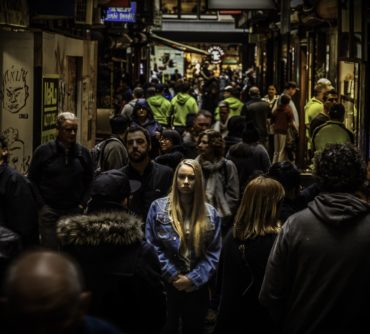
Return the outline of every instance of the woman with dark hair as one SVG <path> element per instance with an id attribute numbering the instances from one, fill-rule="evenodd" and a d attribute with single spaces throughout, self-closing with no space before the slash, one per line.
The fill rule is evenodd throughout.
<path id="1" fill-rule="evenodd" d="M 167 321 L 162 334 L 177 334 L 181 325 L 183 334 L 204 334 L 204 321 L 207 313 L 209 301 L 208 288 L 209 281 L 216 270 L 221 249 L 220 222 L 216 210 L 211 205 L 206 203 L 205 193 L 202 170 L 198 162 L 187 158 L 179 164 L 174 174 L 172 189 L 168 196 L 154 201 L 151 206 L 146 220 L 146 238 L 156 249 L 162 268 L 162 275 L 166 281 L 167 299 Z"/>
<path id="2" fill-rule="evenodd" d="M 202 168 L 205 180 L 205 189 L 207 201 L 215 207 L 222 220 L 222 224 L 223 234 L 225 234 L 231 224 L 231 221 L 237 207 L 239 199 L 239 182 L 238 173 L 235 164 L 230 160 L 224 158 L 224 142 L 221 133 L 212 129 L 208 129 L 201 133 L 198 138 L 198 150 L 199 154 L 196 159 L 200 164 Z"/>
<path id="3" fill-rule="evenodd" d="M 164 165 L 168 166 L 175 170 L 180 161 L 184 159 L 184 151 L 182 145 L 182 139 L 179 133 L 174 130 L 167 129 L 163 131 L 159 140 L 161 154 L 155 158 L 155 162 Z"/>
<path id="4" fill-rule="evenodd" d="M 149 132 L 151 140 L 151 144 L 152 148 L 150 154 L 152 158 L 156 157 L 159 152 L 159 138 L 162 131 L 162 126 L 156 121 L 154 119 L 152 111 L 149 105 L 145 99 L 141 98 L 137 100 L 135 105 L 133 109 L 131 126 L 133 125 L 137 125 L 144 128 Z"/>
<path id="5" fill-rule="evenodd" d="M 276 236 L 280 230 L 280 223 L 278 217 L 280 203 L 284 196 L 284 190 L 280 183 L 270 178 L 259 176 L 248 183 L 235 218 L 233 228 L 229 232 L 224 240 L 218 271 L 218 278 L 221 282 L 219 312 L 215 328 L 214 334 L 233 333 L 274 333 L 273 323 L 265 309 L 258 303 L 258 295 L 263 280 L 265 269 L 269 254 Z"/>

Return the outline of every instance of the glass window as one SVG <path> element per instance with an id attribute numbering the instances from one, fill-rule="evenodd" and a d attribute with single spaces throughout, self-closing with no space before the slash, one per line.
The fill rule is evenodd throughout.
<path id="1" fill-rule="evenodd" d="M 354 13 L 353 18 L 354 16 L 353 29 L 354 34 L 353 37 L 353 52 L 354 52 L 353 56 L 356 58 L 361 58 L 362 56 L 362 9 L 361 4 L 362 6 L 362 1 L 360 0 L 354 0 L 353 3 L 353 9 Z"/>
<path id="2" fill-rule="evenodd" d="M 198 13 L 198 0 L 182 0 L 181 3 L 181 15 L 197 15 Z"/>
<path id="3" fill-rule="evenodd" d="M 177 15 L 178 13 L 178 0 L 162 0 L 161 3 L 161 9 L 163 14 L 168 14 Z"/>
<path id="4" fill-rule="evenodd" d="M 200 14 L 203 15 L 210 15 L 215 16 L 217 15 L 217 11 L 207 10 L 207 0 L 200 0 Z"/>

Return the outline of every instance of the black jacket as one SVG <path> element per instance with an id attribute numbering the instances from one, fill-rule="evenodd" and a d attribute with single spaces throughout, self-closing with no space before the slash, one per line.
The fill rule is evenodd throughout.
<path id="1" fill-rule="evenodd" d="M 63 250 L 75 257 L 82 269 L 88 290 L 92 291 L 93 304 L 91 310 L 92 314 L 112 322 L 123 331 L 130 333 L 159 333 L 165 321 L 166 307 L 166 302 L 163 283 L 161 277 L 161 268 L 154 248 L 143 240 L 142 223 L 139 219 L 125 212 L 111 212 L 77 216 L 61 219 L 58 223 L 57 233 Z"/>
<path id="2" fill-rule="evenodd" d="M 31 185 L 27 179 L 21 174 L 4 163 L 5 164 L 0 165 L 0 224 L 10 229 L 18 234 L 21 238 L 22 242 L 25 247 L 34 245 L 38 243 L 38 232 L 37 209 L 37 205 L 31 189 Z"/>
<path id="3" fill-rule="evenodd" d="M 266 309 L 261 306 L 258 300 L 259 291 L 261 286 L 268 257 L 275 238 L 277 234 L 270 234 L 243 241 L 239 241 L 233 237 L 233 231 L 230 230 L 224 240 L 219 265 L 217 278 L 220 291 L 220 300 L 219 311 L 215 328 L 214 334 L 235 333 L 274 333 L 272 320 L 269 316 Z M 239 247 L 243 244 L 243 248 Z"/>
<path id="4" fill-rule="evenodd" d="M 33 156 L 29 170 L 28 177 L 34 186 L 38 201 L 40 206 L 46 204 L 55 209 L 63 209 L 63 210 L 76 208 L 81 204 L 85 207 L 90 197 L 90 189 L 93 176 L 93 166 L 89 152 L 86 148 L 77 143 L 67 152 L 63 146 L 57 139 L 46 144 L 43 144 L 36 149 Z"/>
<path id="5" fill-rule="evenodd" d="M 267 307 L 274 318 L 280 325 L 283 333 L 370 333 L 370 325 L 368 318 L 370 311 L 370 209 L 367 203 L 348 193 L 324 193 L 317 196 L 313 201 L 308 204 L 308 208 L 293 215 L 286 221 L 272 248 L 260 294 L 260 302 Z"/>
<path id="6" fill-rule="evenodd" d="M 129 203 L 129 209 L 140 217 L 145 220 L 151 204 L 154 200 L 165 196 L 168 194 L 172 181 L 173 171 L 168 167 L 154 162 L 150 162 L 141 176 L 130 164 L 120 169 L 128 176 L 129 180 L 135 180 L 141 184 L 140 189 L 133 193 Z"/>

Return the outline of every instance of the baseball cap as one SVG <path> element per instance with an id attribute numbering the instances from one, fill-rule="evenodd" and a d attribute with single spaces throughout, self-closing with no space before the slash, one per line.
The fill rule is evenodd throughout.
<path id="1" fill-rule="evenodd" d="M 234 88 L 230 85 L 229 85 L 225 87 L 224 90 L 225 91 L 231 92 Z"/>
<path id="2" fill-rule="evenodd" d="M 329 90 L 334 89 L 334 87 L 332 85 L 331 81 L 326 78 L 322 78 L 318 80 L 317 83 L 318 84 L 322 85 L 326 85 Z"/>
<path id="3" fill-rule="evenodd" d="M 136 191 L 141 187 L 140 182 L 130 181 L 126 175 L 126 174 L 119 170 L 113 170 L 115 169 L 103 172 L 96 176 L 95 180 L 93 182 L 91 193 L 92 198 L 96 197 L 99 198 L 111 201 L 116 201 L 121 202 L 125 198 Z"/>

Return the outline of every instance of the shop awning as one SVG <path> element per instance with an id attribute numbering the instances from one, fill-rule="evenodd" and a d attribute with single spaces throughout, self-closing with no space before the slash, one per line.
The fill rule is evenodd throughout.
<path id="1" fill-rule="evenodd" d="M 169 39 L 159 36 L 151 32 L 150 37 L 153 41 L 154 41 L 168 46 L 185 52 L 196 53 L 206 55 L 208 55 L 208 51 L 204 50 L 185 44 Z"/>

